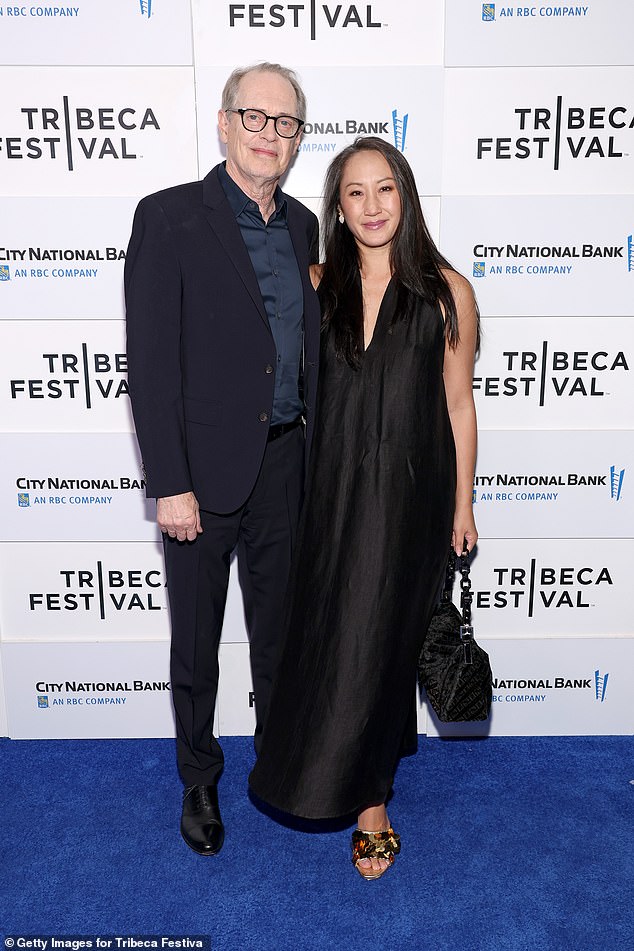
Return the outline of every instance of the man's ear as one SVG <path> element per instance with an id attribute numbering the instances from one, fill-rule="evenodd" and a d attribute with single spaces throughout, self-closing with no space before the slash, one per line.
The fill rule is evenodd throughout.
<path id="1" fill-rule="evenodd" d="M 221 108 L 218 112 L 218 125 L 220 133 L 221 142 L 226 143 L 228 138 L 228 122 L 227 113 Z"/>

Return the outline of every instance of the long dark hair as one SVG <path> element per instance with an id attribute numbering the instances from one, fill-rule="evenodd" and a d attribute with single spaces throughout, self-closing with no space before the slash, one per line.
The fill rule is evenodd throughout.
<path id="1" fill-rule="evenodd" d="M 319 290 L 324 316 L 324 325 L 332 327 L 336 352 L 353 367 L 359 367 L 363 322 L 363 309 L 359 254 L 355 240 L 349 229 L 338 221 L 340 190 L 345 165 L 352 156 L 364 151 L 375 151 L 383 156 L 390 167 L 401 202 L 401 217 L 390 248 L 390 270 L 399 282 L 398 318 L 408 318 L 413 310 L 413 295 L 433 304 L 441 303 L 444 310 L 446 338 L 454 349 L 459 340 L 456 306 L 448 282 L 440 269 L 452 267 L 435 246 L 425 223 L 412 170 L 401 152 L 381 138 L 368 136 L 358 138 L 334 158 L 326 172 L 322 216 L 322 233 L 324 241 L 325 261 Z"/>

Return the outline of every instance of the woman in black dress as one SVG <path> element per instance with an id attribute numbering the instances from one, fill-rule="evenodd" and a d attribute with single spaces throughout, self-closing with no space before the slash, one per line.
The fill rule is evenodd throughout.
<path id="1" fill-rule="evenodd" d="M 410 720 L 418 656 L 445 569 L 450 542 L 458 553 L 478 539 L 471 506 L 477 434 L 471 379 L 478 340 L 477 311 L 471 287 L 438 252 L 425 226 L 412 172 L 403 155 L 381 138 L 362 137 L 335 158 L 327 173 L 324 200 L 325 263 L 313 269 L 324 318 L 317 414 L 308 488 L 288 598 L 286 638 L 258 759 L 249 781 L 256 795 L 283 811 L 312 819 L 358 814 L 358 828 L 353 835 L 353 862 L 364 879 L 377 878 L 392 864 L 401 844 L 387 817 L 386 803 Z"/>

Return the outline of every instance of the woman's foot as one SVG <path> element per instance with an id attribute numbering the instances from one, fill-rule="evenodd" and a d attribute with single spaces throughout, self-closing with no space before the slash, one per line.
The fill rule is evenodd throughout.
<path id="1" fill-rule="evenodd" d="M 358 819 L 358 829 L 353 833 L 352 840 L 353 853 L 352 858 L 353 863 L 363 878 L 371 880 L 378 878 L 393 864 L 395 855 L 400 851 L 400 838 L 391 828 L 384 803 L 366 808 L 360 813 Z"/>

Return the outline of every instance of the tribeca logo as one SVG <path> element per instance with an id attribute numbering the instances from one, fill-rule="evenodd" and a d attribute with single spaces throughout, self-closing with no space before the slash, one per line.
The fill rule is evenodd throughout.
<path id="1" fill-rule="evenodd" d="M 491 22 L 495 20 L 495 4 L 491 3 L 483 3 L 482 6 L 482 20 L 485 22 Z"/>
<path id="2" fill-rule="evenodd" d="M 408 114 L 405 114 L 402 119 L 398 117 L 398 112 L 395 108 L 392 112 L 392 122 L 395 147 L 402 153 L 405 149 L 408 120 Z"/>
<path id="3" fill-rule="evenodd" d="M 595 689 L 595 699 L 603 704 L 606 695 L 609 673 L 601 674 L 598 669 L 594 671 Z"/>
<path id="4" fill-rule="evenodd" d="M 64 95 L 57 106 L 26 106 L 19 109 L 25 134 L 10 134 L 0 138 L 0 156 L 7 161 L 28 159 L 35 160 L 41 159 L 64 162 L 71 173 L 82 160 L 135 160 L 139 158 L 130 145 L 139 141 L 139 134 L 147 129 L 157 132 L 161 129 L 152 107 L 145 106 L 138 109 L 133 106 L 72 106 L 69 97 Z M 103 135 L 110 131 L 115 135 Z"/>
<path id="5" fill-rule="evenodd" d="M 624 477 L 625 473 L 625 469 L 617 470 L 615 466 L 610 466 L 610 490 L 611 498 L 616 501 L 619 501 L 621 497 Z"/>
<path id="6" fill-rule="evenodd" d="M 128 395 L 127 372 L 127 355 L 123 353 L 91 353 L 86 343 L 81 343 L 70 353 L 45 353 L 41 355 L 44 365 L 37 378 L 16 378 L 9 381 L 11 399 L 18 400 L 51 398 L 56 399 L 65 398 L 78 400 L 84 403 L 87 409 L 93 409 L 93 404 L 104 399 L 116 399 Z"/>
<path id="7" fill-rule="evenodd" d="M 152 0 L 139 0 L 141 16 L 148 19 L 152 16 Z"/>
<path id="8" fill-rule="evenodd" d="M 534 351 L 502 351 L 503 371 L 510 375 L 473 376 L 473 389 L 480 392 L 483 397 L 513 397 L 517 396 L 538 397 L 540 407 L 545 405 L 548 396 L 561 397 L 606 397 L 610 391 L 606 389 L 611 373 L 629 372 L 629 365 L 625 352 L 556 350 L 549 341 L 543 341 L 541 348 L 537 347 Z"/>
<path id="9" fill-rule="evenodd" d="M 517 107 L 512 110 L 516 127 L 515 135 L 477 137 L 475 158 L 480 161 L 493 160 L 532 159 L 543 160 L 551 156 L 553 171 L 559 171 L 562 158 L 568 158 L 573 160 L 593 158 L 606 159 L 621 159 L 628 155 L 631 147 L 630 140 L 624 138 L 626 132 L 634 130 L 634 117 L 631 106 L 608 104 L 589 107 L 568 104 L 560 94 L 550 105 Z"/>
<path id="10" fill-rule="evenodd" d="M 301 27 L 302 18 L 310 30 L 310 40 L 315 41 L 317 37 L 317 28 L 318 18 L 323 14 L 326 27 L 333 29 L 339 27 L 380 28 L 384 25 L 375 18 L 371 4 L 367 4 L 364 10 L 353 4 L 345 5 L 340 3 L 331 7 L 327 4 L 317 4 L 317 0 L 310 0 L 309 4 L 297 3 L 285 4 L 277 3 L 268 6 L 258 3 L 230 3 L 228 7 L 229 27 L 234 28 L 245 25 L 249 28 L 280 28 L 288 25 L 296 29 Z"/>

